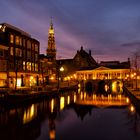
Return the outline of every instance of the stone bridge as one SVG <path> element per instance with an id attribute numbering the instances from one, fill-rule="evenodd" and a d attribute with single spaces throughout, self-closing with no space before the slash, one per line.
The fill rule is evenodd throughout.
<path id="1" fill-rule="evenodd" d="M 92 92 L 94 90 L 101 92 L 106 92 L 111 93 L 112 91 L 114 92 L 118 92 L 120 93 L 123 86 L 123 81 L 120 79 L 112 79 L 96 80 L 89 79 L 87 80 L 79 81 L 79 82 L 81 89 L 85 89 L 85 90 L 90 92 L 90 91 Z"/>

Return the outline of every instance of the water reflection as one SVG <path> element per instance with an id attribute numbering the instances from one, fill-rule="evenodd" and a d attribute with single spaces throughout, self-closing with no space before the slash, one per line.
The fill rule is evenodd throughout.
<path id="1" fill-rule="evenodd" d="M 135 113 L 136 110 L 135 109 L 134 105 L 131 104 L 129 107 L 129 109 L 132 114 Z"/>
<path id="2" fill-rule="evenodd" d="M 119 94 L 117 93 L 122 94 L 123 92 L 123 82 L 119 80 L 117 81 L 118 80 L 110 81 L 111 80 L 107 81 L 102 80 L 100 81 L 99 82 L 97 88 L 97 92 L 95 93 L 99 94 L 97 93 L 102 94 L 110 94 L 114 93 L 115 94 Z M 87 91 L 89 91 L 88 89 Z"/>
<path id="3" fill-rule="evenodd" d="M 112 92 L 115 93 L 122 93 L 123 92 L 123 88 L 121 87 L 123 87 L 123 83 L 119 81 L 114 81 L 112 84 Z"/>
<path id="4" fill-rule="evenodd" d="M 28 107 L 28 108 L 24 110 L 23 119 L 23 124 L 27 123 L 34 119 L 37 115 L 37 105 L 33 104 L 32 105 Z"/>
<path id="5" fill-rule="evenodd" d="M 64 108 L 65 104 L 65 98 L 64 97 L 60 97 L 60 110 L 62 110 Z"/>
<path id="6" fill-rule="evenodd" d="M 90 105 L 100 107 L 100 106 L 104 107 L 111 106 L 127 106 L 129 104 L 128 97 L 127 97 L 124 95 L 120 94 L 116 95 L 116 94 L 114 95 L 110 94 L 106 95 L 102 94 L 98 95 L 100 94 L 91 94 L 93 95 L 85 93 L 84 94 L 82 93 L 78 95 L 77 94 L 77 99 L 76 104 L 85 105 Z"/>
<path id="7" fill-rule="evenodd" d="M 137 124 L 137 132 L 140 127 L 138 124 L 138 117 L 133 117 L 136 113 L 135 107 L 132 105 L 128 97 L 126 97 L 121 91 L 121 95 L 120 92 L 113 94 L 96 94 L 96 92 L 89 93 L 84 91 L 78 91 L 78 93 L 74 91 L 69 92 L 71 93 L 62 93 L 58 98 L 54 98 L 42 101 L 42 102 L 28 106 L 23 108 L 19 108 L 8 110 L 1 108 L 0 113 L 0 135 L 1 139 L 7 139 L 20 140 L 27 139 L 25 140 L 31 139 L 29 140 L 39 139 L 39 140 L 43 139 L 47 139 L 47 138 L 51 140 L 60 139 L 58 138 L 57 137 L 57 133 L 58 129 L 56 129 L 58 124 L 58 119 L 59 121 L 61 117 L 61 119 L 60 123 L 65 122 L 65 117 L 66 113 L 65 110 L 73 110 L 78 118 L 80 118 L 80 120 L 84 121 L 87 116 L 91 116 L 95 115 L 92 110 L 98 108 L 114 108 L 114 110 L 121 107 L 129 109 L 127 110 L 129 118 L 134 118 L 137 123 L 135 122 L 134 125 L 136 125 Z M 62 116 L 63 112 L 65 114 L 62 118 Z M 71 115 L 70 113 L 68 116 Z M 105 88 L 108 89 L 108 87 Z M 65 139 L 67 139 L 66 136 Z"/>

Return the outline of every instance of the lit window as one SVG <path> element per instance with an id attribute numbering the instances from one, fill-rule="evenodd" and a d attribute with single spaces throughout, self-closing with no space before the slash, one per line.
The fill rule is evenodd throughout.
<path id="1" fill-rule="evenodd" d="M 10 55 L 13 55 L 14 54 L 14 50 L 13 47 L 10 47 Z"/>
<path id="2" fill-rule="evenodd" d="M 14 43 L 14 35 L 11 34 L 10 37 L 10 43 Z"/>
<path id="3" fill-rule="evenodd" d="M 18 77 L 17 82 L 17 87 L 20 87 L 21 85 L 21 78 L 19 79 Z"/>
<path id="4" fill-rule="evenodd" d="M 32 63 L 32 71 L 36 70 L 34 69 L 35 65 L 36 64 Z"/>
<path id="5" fill-rule="evenodd" d="M 31 62 L 27 62 L 27 70 L 30 70 L 31 72 Z"/>
<path id="6" fill-rule="evenodd" d="M 16 45 L 19 45 L 20 40 L 18 35 L 17 37 L 16 35 L 16 43 L 15 41 Z"/>
<path id="7" fill-rule="evenodd" d="M 26 63 L 27 62 L 23 61 L 23 70 L 26 70 Z"/>
<path id="8" fill-rule="evenodd" d="M 35 71 L 38 71 L 38 64 L 35 64 Z"/>
<path id="9" fill-rule="evenodd" d="M 18 48 L 16 48 L 15 51 L 15 55 L 18 56 L 22 57 L 22 50 Z"/>

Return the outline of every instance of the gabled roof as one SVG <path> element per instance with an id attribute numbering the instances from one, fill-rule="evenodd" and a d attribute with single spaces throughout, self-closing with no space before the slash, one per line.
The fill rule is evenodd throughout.
<path id="1" fill-rule="evenodd" d="M 97 63 L 91 55 L 91 49 L 88 54 L 85 50 L 84 50 L 82 46 L 81 47 L 80 51 L 77 51 L 77 52 L 73 59 L 76 59 L 76 57 L 81 56 L 81 58 L 85 58 L 89 64 L 97 64 Z"/>
<path id="2" fill-rule="evenodd" d="M 94 69 L 95 70 L 110 70 L 111 68 L 106 67 L 102 66 L 99 67 Z"/>

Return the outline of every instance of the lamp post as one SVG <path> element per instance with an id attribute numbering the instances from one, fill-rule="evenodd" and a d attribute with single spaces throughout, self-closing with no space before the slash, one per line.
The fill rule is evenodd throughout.
<path id="1" fill-rule="evenodd" d="M 62 73 L 64 71 L 64 67 L 62 67 L 64 66 L 60 67 L 60 72 Z M 62 77 L 63 79 L 62 75 L 60 75 L 61 79 L 62 82 L 63 80 Z"/>
<path id="2" fill-rule="evenodd" d="M 131 74 L 131 76 L 132 88 L 134 88 L 133 84 L 134 74 Z"/>
<path id="3" fill-rule="evenodd" d="M 58 83 L 57 87 L 59 90 L 60 82 L 59 84 L 59 79 L 60 77 L 62 81 L 62 75 L 61 77 L 60 72 L 63 72 L 64 71 L 64 67 L 62 65 L 58 70 Z"/>
<path id="4" fill-rule="evenodd" d="M 137 79 L 137 71 L 134 73 L 136 85 L 136 91 L 138 88 L 137 84 L 138 86 Z"/>

